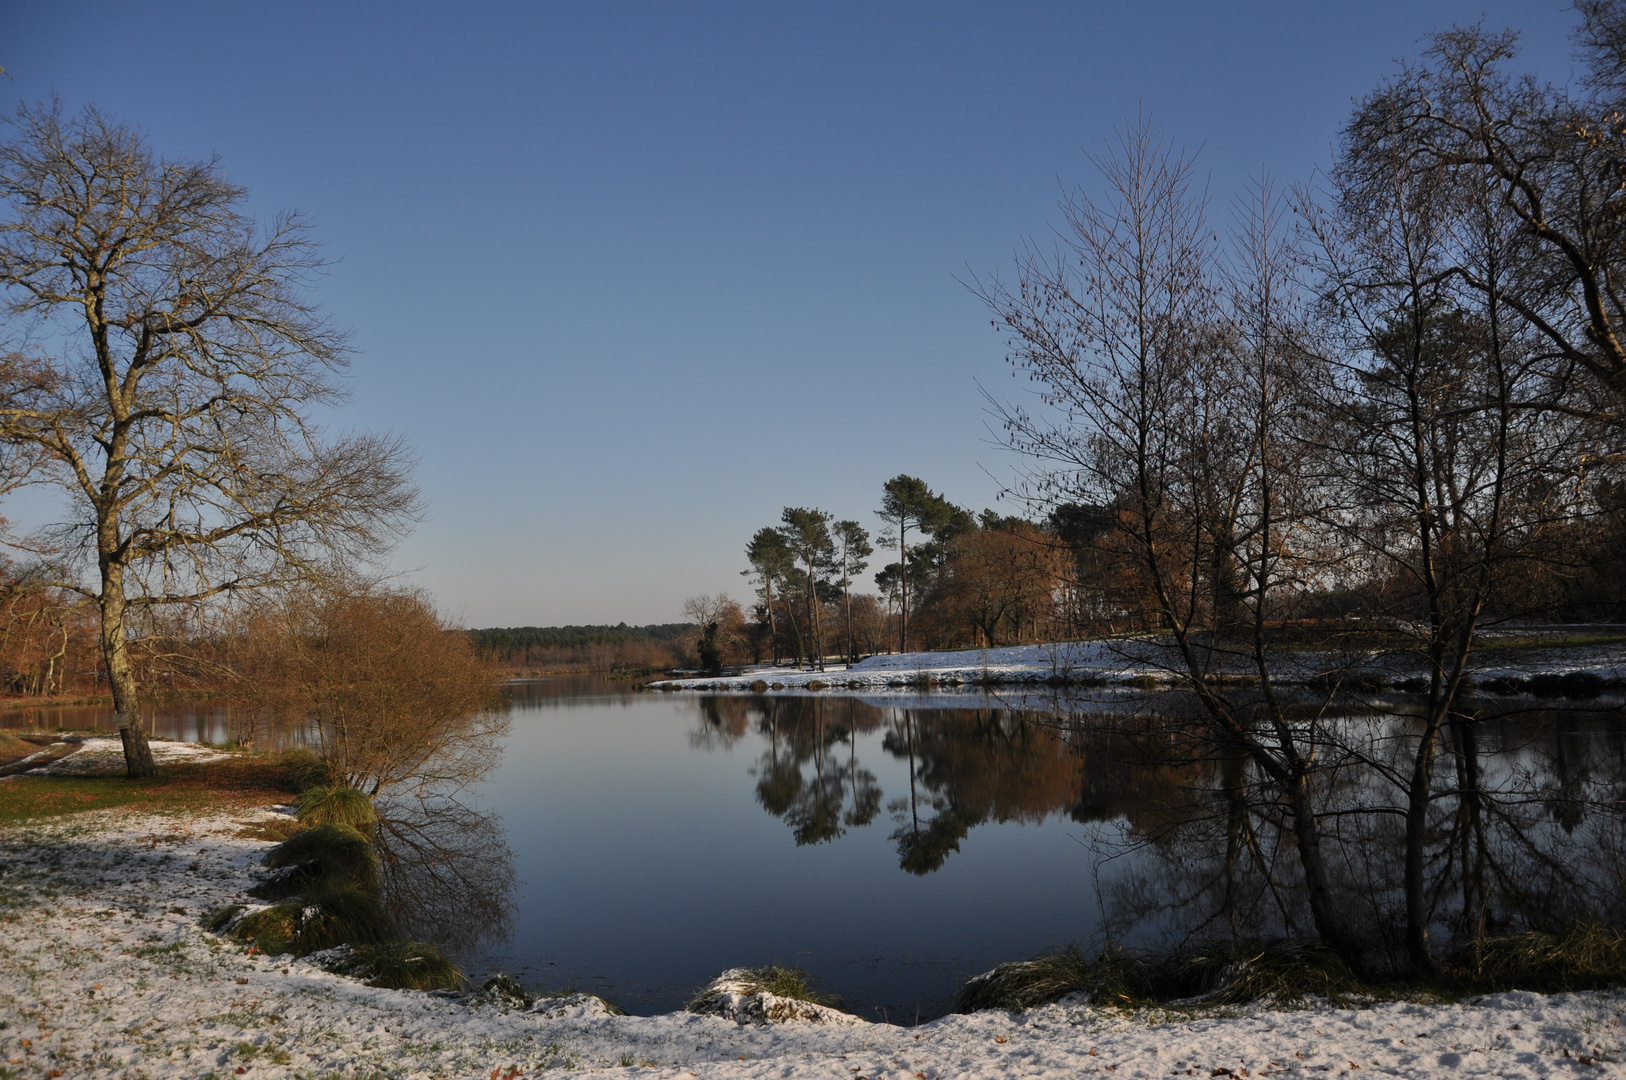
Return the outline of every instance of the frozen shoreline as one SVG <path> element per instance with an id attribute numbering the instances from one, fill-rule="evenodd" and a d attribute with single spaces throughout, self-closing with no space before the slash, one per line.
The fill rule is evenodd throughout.
<path id="1" fill-rule="evenodd" d="M 780 692 L 851 691 L 872 694 L 964 693 L 983 690 L 1070 688 L 1144 689 L 1173 683 L 1175 655 L 1167 648 L 1139 639 L 1118 639 L 980 649 L 875 655 L 849 667 L 832 666 L 825 673 L 781 667 L 755 667 L 717 677 L 672 678 L 648 683 L 650 690 L 744 692 L 753 689 Z M 1516 649 L 1486 648 L 1473 654 L 1470 662 L 1475 680 L 1582 673 L 1600 680 L 1609 696 L 1619 696 L 1626 687 L 1626 642 L 1603 645 L 1527 645 Z M 1396 653 L 1340 653 L 1304 651 L 1278 653 L 1275 662 L 1276 678 L 1287 684 L 1304 684 L 1332 672 L 1336 678 L 1375 677 L 1385 686 L 1423 674 L 1407 655 Z M 1248 676 L 1254 670 L 1247 657 L 1231 656 L 1215 669 L 1229 676 Z"/>
<path id="2" fill-rule="evenodd" d="M 301 961 L 257 955 L 200 929 L 203 913 L 241 897 L 267 844 L 238 834 L 275 813 L 268 809 L 187 817 L 119 810 L 0 828 L 0 1065 L 18 1076 L 124 1077 L 323 1077 L 337 1070 L 348 1076 L 477 1077 L 567 1067 L 638 1076 L 897 1078 L 1112 1075 L 1126 1077 L 1343 1073 L 1357 1066 L 1408 1078 L 1486 1072 L 1513 1077 L 1626 1075 L 1626 992 L 1571 995 L 1501 994 L 1469 1004 L 1280 1009 L 1259 1006 L 1209 1013 L 1096 1009 L 1081 1003 L 1046 1006 L 1015 1017 L 1000 1011 L 949 1017 L 915 1028 L 878 1025 L 752 1024 L 682 1013 L 650 1017 L 610 1017 L 590 1001 L 545 1001 L 531 1012 L 469 1005 L 421 993 L 373 989 Z"/>

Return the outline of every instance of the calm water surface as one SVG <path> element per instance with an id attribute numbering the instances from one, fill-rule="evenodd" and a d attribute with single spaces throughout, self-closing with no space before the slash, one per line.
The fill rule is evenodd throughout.
<path id="1" fill-rule="evenodd" d="M 906 1023 L 942 1015 L 962 981 L 999 963 L 1072 942 L 1166 948 L 1202 938 L 1250 941 L 1304 933 L 1307 919 L 1290 837 L 1268 784 L 1236 753 L 1185 736 L 1180 701 L 1115 699 L 1106 690 L 1089 702 L 656 694 L 598 680 L 554 679 L 513 684 L 508 735 L 499 769 L 456 801 L 397 798 L 381 807 L 399 869 L 402 932 L 447 945 L 473 975 L 504 969 L 532 986 L 592 990 L 636 1014 L 675 1010 L 730 966 L 801 965 L 859 1015 Z M 1560 928 L 1574 917 L 1626 923 L 1626 716 L 1615 702 L 1586 707 L 1485 700 L 1474 703 L 1476 723 L 1445 732 L 1430 825 L 1436 939 L 1446 955 L 1471 933 Z M 1330 824 L 1323 841 L 1350 923 L 1380 961 L 1399 962 L 1401 836 L 1394 783 L 1416 734 L 1403 698 L 1317 716 L 1347 756 L 1328 760 L 1316 797 Z M 219 741 L 244 735 L 228 706 L 204 702 L 152 712 L 150 729 L 168 738 Z M 110 726 L 110 709 L 8 711 L 0 725 L 40 729 Z M 1476 817 L 1461 794 L 1465 760 L 1477 761 L 1484 813 Z"/>
<path id="2" fill-rule="evenodd" d="M 1078 763 L 1045 731 L 1028 731 L 1028 747 L 1012 748 L 1009 731 L 976 730 L 977 713 L 919 715 L 837 699 L 722 699 L 584 688 L 566 693 L 538 682 L 517 688 L 507 751 L 500 771 L 479 795 L 482 807 L 500 815 L 517 862 L 516 920 L 509 941 L 474 958 L 474 967 L 504 966 L 526 981 L 594 990 L 637 1014 L 676 1009 L 719 972 L 731 966 L 801 965 L 860 1014 L 908 1021 L 942 1014 L 963 978 L 1007 960 L 1092 934 L 1100 924 L 1085 830 L 1068 815 L 1078 796 Z M 958 768 L 983 787 L 978 808 L 947 811 L 959 819 L 984 811 L 989 818 L 966 828 L 943 826 L 945 771 Z M 952 762 L 955 753 L 1010 763 L 1006 793 L 983 762 Z M 943 724 L 955 725 L 961 745 L 943 746 Z M 911 796 L 911 734 L 916 778 Z"/>

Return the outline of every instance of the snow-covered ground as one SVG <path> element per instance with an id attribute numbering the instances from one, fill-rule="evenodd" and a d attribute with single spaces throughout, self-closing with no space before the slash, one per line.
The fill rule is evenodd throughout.
<path id="1" fill-rule="evenodd" d="M 638 1077 L 858 1078 L 1064 1076 L 1104 1073 L 1114 1077 L 1324 1075 L 1363 1069 L 1398 1076 L 1624 1076 L 1626 993 L 1544 996 L 1517 992 L 1445 1007 L 1393 1002 L 1368 1008 L 1250 1008 L 1204 1013 L 1099 1009 L 1078 1001 L 1012 1015 L 1001 1012 L 949 1017 L 915 1028 L 872 1024 L 752 1023 L 684 1013 L 644 1018 L 607 1016 L 592 999 L 544 999 L 529 1011 L 367 987 L 304 962 L 255 954 L 200 929 L 205 912 L 237 899 L 253 881 L 264 843 L 238 834 L 275 810 L 177 816 L 116 811 L 0 828 L 0 1077 L 513 1077 L 562 1068 Z"/>
<path id="2" fill-rule="evenodd" d="M 47 765 L 30 771 L 32 775 L 93 775 L 122 771 L 125 762 L 121 737 L 90 737 L 83 739 L 79 749 Z M 182 762 L 206 762 L 227 758 L 228 754 L 197 743 L 180 742 L 153 738 L 149 743 L 155 762 L 159 765 Z"/>
<path id="3" fill-rule="evenodd" d="M 876 655 L 849 667 L 834 665 L 824 672 L 761 666 L 720 677 L 669 679 L 648 684 L 655 690 L 747 690 L 759 683 L 772 690 L 848 690 L 865 692 L 914 693 L 924 688 L 1014 687 L 1049 685 L 1127 686 L 1169 682 L 1179 657 L 1172 649 L 1140 639 L 1117 639 L 968 650 Z M 1589 672 L 1618 685 L 1626 680 L 1626 643 L 1603 645 L 1485 649 L 1473 655 L 1474 672 L 1479 679 L 1549 673 Z M 1326 672 L 1378 674 L 1391 681 L 1422 675 L 1414 660 L 1403 654 L 1364 654 L 1301 651 L 1276 653 L 1272 663 L 1277 678 L 1285 682 L 1304 682 Z M 1254 671 L 1247 657 L 1233 655 L 1217 668 L 1227 674 L 1246 675 Z"/>

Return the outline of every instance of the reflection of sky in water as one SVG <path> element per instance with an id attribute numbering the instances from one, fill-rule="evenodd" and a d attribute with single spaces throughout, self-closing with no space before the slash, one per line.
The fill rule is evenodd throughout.
<path id="1" fill-rule="evenodd" d="M 1061 815 L 1039 824 L 977 825 L 939 870 L 921 877 L 902 872 L 891 835 L 900 823 L 884 804 L 909 796 L 909 764 L 882 749 L 883 729 L 859 734 L 857 761 L 876 775 L 884 805 L 872 822 L 828 843 L 797 847 L 789 823 L 764 811 L 755 794 L 768 739 L 753 730 L 727 747 L 714 738 L 709 748 L 690 738 L 704 724 L 695 698 L 646 694 L 532 708 L 517 700 L 506 759 L 479 801 L 502 817 L 516 857 L 518 916 L 511 941 L 472 966 L 504 966 L 528 981 L 596 988 L 635 1013 L 674 1009 L 719 971 L 736 965 L 801 964 L 863 1015 L 884 1004 L 893 1019 L 938 1016 L 964 976 L 1051 945 L 1089 936 L 1097 926 L 1089 850 L 1079 844 L 1085 829 Z M 849 747 L 838 742 L 829 752 L 845 763 Z"/>

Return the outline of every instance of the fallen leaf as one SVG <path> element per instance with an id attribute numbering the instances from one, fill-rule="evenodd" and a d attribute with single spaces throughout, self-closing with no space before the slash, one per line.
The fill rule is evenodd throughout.
<path id="1" fill-rule="evenodd" d="M 996 1036 L 996 1042 L 1002 1044 L 1008 1041 L 1005 1036 Z"/>

